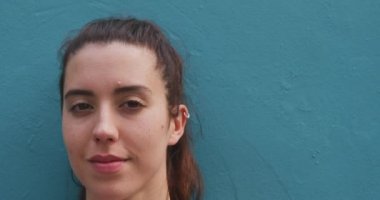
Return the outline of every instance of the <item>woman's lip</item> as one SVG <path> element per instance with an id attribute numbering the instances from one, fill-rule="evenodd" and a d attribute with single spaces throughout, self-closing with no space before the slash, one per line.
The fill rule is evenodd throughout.
<path id="1" fill-rule="evenodd" d="M 88 162 L 95 163 L 105 163 L 103 164 L 115 162 L 127 161 L 129 159 L 120 157 L 110 154 L 103 155 L 99 154 L 93 156 L 88 159 L 90 161 Z"/>
<path id="2" fill-rule="evenodd" d="M 95 171 L 99 172 L 100 173 L 115 173 L 121 170 L 122 166 L 130 159 L 126 158 L 122 158 L 114 155 L 109 154 L 105 155 L 99 155 L 101 154 L 90 157 L 88 160 Z"/>
<path id="3" fill-rule="evenodd" d="M 91 165 L 96 172 L 108 174 L 111 173 L 116 173 L 121 170 L 123 165 L 126 162 L 124 161 L 115 161 L 113 162 L 104 163 L 96 162 L 92 162 Z"/>

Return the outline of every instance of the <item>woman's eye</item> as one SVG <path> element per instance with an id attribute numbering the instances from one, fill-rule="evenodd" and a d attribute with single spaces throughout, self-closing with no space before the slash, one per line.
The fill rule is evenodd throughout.
<path id="1" fill-rule="evenodd" d="M 89 105 L 91 104 L 85 103 L 77 103 L 79 104 L 74 104 L 76 105 L 72 106 L 70 110 L 73 112 L 84 112 L 89 111 L 93 109 L 93 106 Z"/>
<path id="2" fill-rule="evenodd" d="M 121 105 L 121 106 L 128 109 L 135 110 L 139 109 L 139 108 L 143 107 L 143 104 L 140 102 L 136 100 L 129 100 L 125 102 Z"/>

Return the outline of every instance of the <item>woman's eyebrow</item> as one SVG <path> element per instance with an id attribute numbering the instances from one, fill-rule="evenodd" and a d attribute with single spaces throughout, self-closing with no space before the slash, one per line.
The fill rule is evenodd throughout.
<path id="1" fill-rule="evenodd" d="M 69 90 L 68 93 L 67 91 L 64 97 L 66 99 L 73 96 L 88 96 L 93 97 L 94 95 L 94 93 L 93 92 L 89 90 L 77 89 L 71 89 L 73 90 Z"/>
<path id="2" fill-rule="evenodd" d="M 133 92 L 142 93 L 152 93 L 152 91 L 148 88 L 144 86 L 140 85 L 132 85 L 130 86 L 126 86 L 117 88 L 114 90 L 114 94 L 117 95 L 123 93 L 129 93 Z M 67 99 L 73 96 L 87 96 L 92 97 L 96 95 L 92 92 L 93 91 L 82 89 L 74 89 L 67 91 L 64 97 L 66 99 Z"/>
<path id="3" fill-rule="evenodd" d="M 140 85 L 132 85 L 130 86 L 126 86 L 117 88 L 114 90 L 114 94 L 128 93 L 134 92 L 141 93 L 152 93 L 152 91 L 148 88 L 144 86 Z"/>

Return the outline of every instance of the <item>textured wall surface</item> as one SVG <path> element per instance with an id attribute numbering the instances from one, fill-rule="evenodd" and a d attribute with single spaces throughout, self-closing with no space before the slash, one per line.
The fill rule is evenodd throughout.
<path id="1" fill-rule="evenodd" d="M 1 1 L 0 6 L 0 182 L 0 200 L 75 199 L 77 188 L 72 180 L 61 137 L 59 103 L 57 82 L 59 73 L 57 50 L 69 31 L 77 29 L 91 19 L 113 15 L 129 15 L 152 19 L 163 27 L 186 61 L 186 88 L 193 110 L 193 116 L 198 115 L 199 121 L 193 118 L 192 125 L 195 135 L 195 151 L 204 175 L 206 184 L 206 199 L 215 200 L 247 199 L 262 200 L 368 200 L 380 199 L 380 0 L 319 1 L 281 0 L 250 1 L 206 0 L 168 1 L 164 0 L 148 1 L 130 0 L 72 1 L 18 1 Z"/>

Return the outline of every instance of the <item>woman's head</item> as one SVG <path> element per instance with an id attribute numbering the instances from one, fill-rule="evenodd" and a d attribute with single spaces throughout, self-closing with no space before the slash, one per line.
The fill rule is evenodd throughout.
<path id="1" fill-rule="evenodd" d="M 94 21 L 86 25 L 77 36 L 67 41 L 63 46 L 62 71 L 60 85 L 62 108 L 62 121 L 63 135 L 70 162 L 74 172 L 84 186 L 88 196 L 101 198 L 124 197 L 149 197 L 149 195 L 168 195 L 162 192 L 169 192 L 171 199 L 188 199 L 192 196 L 199 198 L 201 193 L 202 185 L 199 172 L 190 150 L 188 135 L 185 131 L 188 110 L 183 101 L 182 76 L 182 62 L 179 56 L 156 25 L 150 22 L 130 18 L 126 19 L 115 19 L 111 18 Z"/>
<path id="2" fill-rule="evenodd" d="M 175 107 L 184 102 L 183 101 L 182 70 L 182 63 L 181 58 L 162 33 L 158 26 L 148 21 L 144 21 L 131 18 L 126 19 L 118 18 L 112 18 L 97 20 L 86 25 L 76 37 L 69 40 L 62 46 L 63 53 L 62 62 L 62 74 L 60 82 L 61 96 L 63 93 L 63 88 L 65 80 L 65 69 L 70 58 L 85 45 L 92 43 L 105 44 L 116 41 L 122 43 L 134 45 L 146 48 L 150 50 L 155 54 L 157 61 L 156 66 L 162 73 L 162 77 L 166 85 L 169 108 L 172 115 L 176 115 L 179 110 Z"/>

